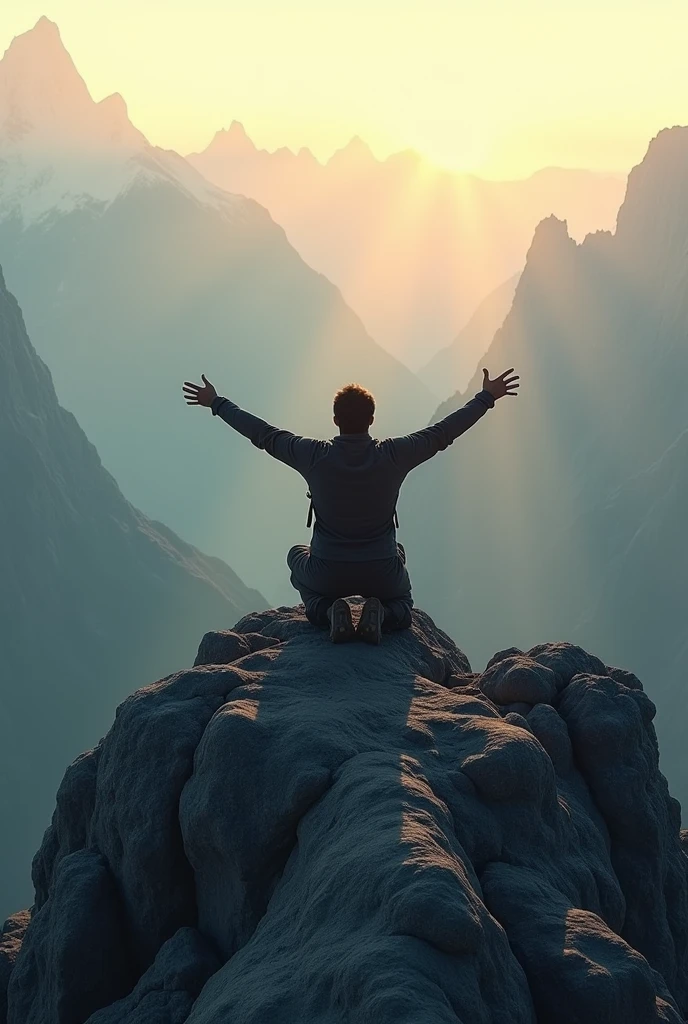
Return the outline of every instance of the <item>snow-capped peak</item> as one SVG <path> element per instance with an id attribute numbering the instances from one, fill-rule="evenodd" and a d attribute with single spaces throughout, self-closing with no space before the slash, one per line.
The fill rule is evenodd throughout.
<path id="1" fill-rule="evenodd" d="M 14 38 L 0 62 L 0 136 L 3 140 L 16 143 L 35 133 L 70 134 L 82 132 L 84 118 L 88 119 L 92 102 L 85 84 L 64 47 L 57 26 L 43 16 L 33 29 Z"/>
<path id="2" fill-rule="evenodd" d="M 205 181 L 201 175 L 176 154 L 152 147 L 129 119 L 125 101 L 117 92 L 96 103 L 64 46 L 57 25 L 43 16 L 34 28 L 14 38 L 0 62 L 0 218 L 18 213 L 26 225 L 54 211 L 65 212 L 78 206 L 109 203 L 136 181 L 172 181 L 199 201 L 216 205 L 226 204 L 230 197 Z"/>

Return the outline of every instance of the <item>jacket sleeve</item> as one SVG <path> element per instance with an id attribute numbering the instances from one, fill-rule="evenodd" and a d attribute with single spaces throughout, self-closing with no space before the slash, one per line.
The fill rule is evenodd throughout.
<path id="1" fill-rule="evenodd" d="M 271 456 L 303 474 L 310 468 L 323 445 L 321 441 L 296 435 L 286 430 L 277 428 L 256 416 L 242 409 L 227 398 L 217 396 L 213 401 L 211 408 L 213 414 L 219 417 L 235 430 L 247 438 L 257 447 L 264 450 Z"/>
<path id="2" fill-rule="evenodd" d="M 444 450 L 481 418 L 488 410 L 494 407 L 495 401 L 492 395 L 486 390 L 481 390 L 476 396 L 459 409 L 432 425 L 409 435 L 391 439 L 392 457 L 405 473 Z"/>

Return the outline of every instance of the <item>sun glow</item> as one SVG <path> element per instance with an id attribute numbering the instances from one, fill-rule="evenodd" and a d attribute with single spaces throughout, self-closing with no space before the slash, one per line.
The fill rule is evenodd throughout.
<path id="1" fill-rule="evenodd" d="M 8 0 L 3 9 L 1 46 L 45 14 L 59 23 L 67 46 L 98 99 L 117 90 L 127 97 L 133 120 L 153 142 L 185 152 L 203 148 L 218 128 L 236 116 L 261 147 L 308 146 L 323 160 L 356 133 L 366 139 L 378 158 L 411 146 L 437 165 L 503 178 L 524 176 L 544 165 L 581 166 L 622 171 L 640 159 L 648 137 L 665 125 L 683 121 L 688 104 L 683 47 L 688 21 L 688 8 L 678 0 L 659 0 L 654 4 L 608 2 L 551 5 L 535 0 L 516 5 L 502 0 L 430 0 L 425 4 L 354 0 L 345 6 L 302 1 L 286 7 L 275 0 L 257 0 L 252 4 L 201 0 L 191 8 L 177 0 L 92 5 L 81 0 Z"/>

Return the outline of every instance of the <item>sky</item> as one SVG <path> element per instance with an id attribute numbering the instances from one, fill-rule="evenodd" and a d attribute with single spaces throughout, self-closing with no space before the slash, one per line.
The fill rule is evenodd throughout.
<path id="1" fill-rule="evenodd" d="M 642 159 L 649 139 L 665 126 L 688 123 L 688 75 L 685 69 L 685 40 L 688 35 L 688 0 L 348 0 L 336 4 L 327 0 L 194 0 L 98 0 L 4 0 L 0 14 L 0 51 L 44 14 L 59 25 L 62 38 L 96 101 L 117 90 L 126 98 L 132 120 L 153 143 L 186 153 L 204 148 L 217 130 L 239 119 L 257 146 L 269 149 L 307 146 L 323 161 L 355 135 L 361 135 L 379 158 L 412 147 L 438 166 L 500 178 L 523 177 L 546 165 L 625 171 Z"/>

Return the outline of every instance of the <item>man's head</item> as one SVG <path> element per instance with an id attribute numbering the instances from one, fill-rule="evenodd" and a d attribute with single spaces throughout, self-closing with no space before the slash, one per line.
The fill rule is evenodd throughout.
<path id="1" fill-rule="evenodd" d="M 352 383 L 343 387 L 335 394 L 333 406 L 334 422 L 343 434 L 367 432 L 374 420 L 375 402 L 372 393 L 359 384 Z"/>

